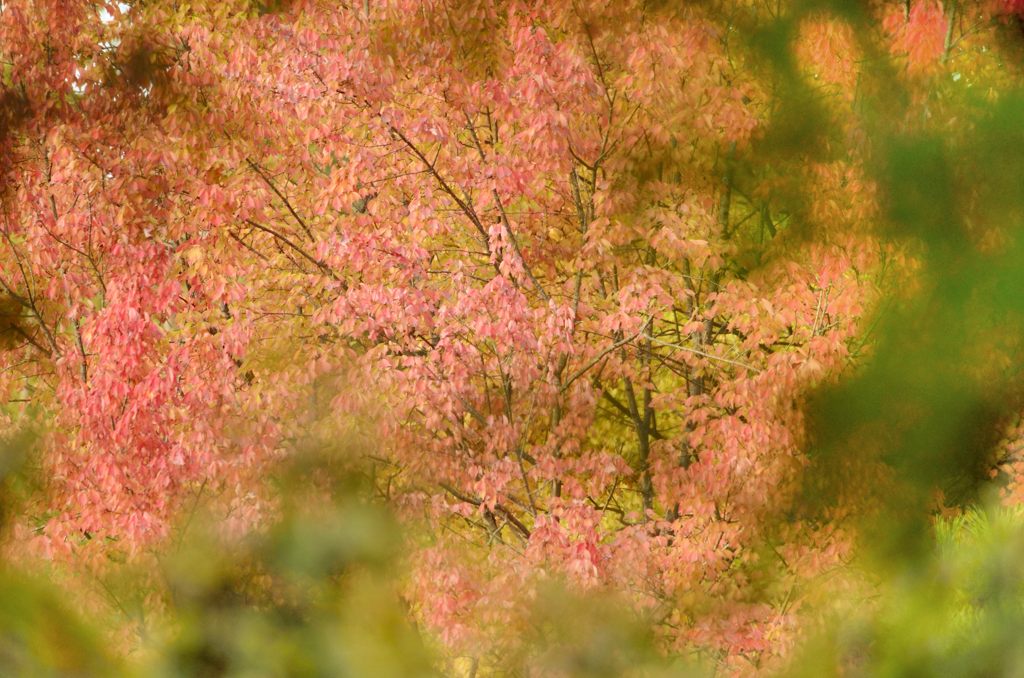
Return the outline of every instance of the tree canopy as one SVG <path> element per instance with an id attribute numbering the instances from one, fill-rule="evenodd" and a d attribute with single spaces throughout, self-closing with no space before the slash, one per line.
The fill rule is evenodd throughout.
<path id="1" fill-rule="evenodd" d="M 1001 608 L 941 582 L 945 572 L 996 561 L 1019 541 L 1013 510 L 981 509 L 1024 499 L 1019 400 L 1024 278 L 1019 222 L 1024 215 L 1024 5 L 1016 0 L 700 0 L 372 0 L 176 1 L 8 0 L 0 10 L 0 414 L 10 434 L 6 508 L 5 559 L 28 570 L 45 561 L 54 574 L 23 609 L 46 610 L 54 590 L 72 592 L 79 614 L 106 610 L 112 667 L 141 652 L 169 675 L 341 675 L 387 665 L 395 675 L 596 675 L 712 668 L 730 674 L 789 672 L 802 652 L 816 672 L 1017 665 L 999 620 L 1019 626 L 1019 591 L 1000 579 Z M 894 600 L 946 621 L 942 643 L 885 641 L 886 628 L 915 633 Z M 173 564 L 205 549 L 227 554 L 204 569 Z M 954 662 L 965 628 L 981 628 L 979 643 Z M 152 649 L 153 618 L 178 630 Z M 835 631 L 854 609 L 863 633 Z M 903 572 L 917 572 L 921 589 L 899 587 Z M 362 627 L 360 610 L 385 610 Z"/>

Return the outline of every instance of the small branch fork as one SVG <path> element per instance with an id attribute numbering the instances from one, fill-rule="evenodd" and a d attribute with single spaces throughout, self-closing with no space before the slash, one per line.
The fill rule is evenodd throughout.
<path id="1" fill-rule="evenodd" d="M 514 514 L 503 505 L 499 503 L 494 507 L 522 537 L 526 540 L 530 539 L 531 532 Z M 483 500 L 464 493 L 447 483 L 441 482 L 439 486 L 460 501 L 479 507 L 484 503 Z"/>

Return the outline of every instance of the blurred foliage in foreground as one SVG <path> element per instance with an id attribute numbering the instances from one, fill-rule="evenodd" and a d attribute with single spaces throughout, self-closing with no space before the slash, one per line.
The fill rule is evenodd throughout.
<path id="1" fill-rule="evenodd" d="M 394 585 L 401 541 L 397 526 L 382 509 L 367 502 L 357 475 L 331 470 L 337 459 L 322 453 L 308 453 L 284 470 L 281 477 L 294 491 L 281 519 L 260 535 L 232 545 L 211 534 L 197 534 L 165 560 L 163 572 L 170 598 L 164 631 L 148 637 L 128 660 L 112 658 L 99 631 L 62 604 L 55 587 L 7 565 L 0 572 L 0 676 L 440 676 L 437 662 L 411 624 Z M 1019 630 L 1024 628 L 1024 517 L 1019 510 L 974 510 L 934 524 L 934 545 L 922 559 L 879 584 L 872 599 L 836 614 L 820 635 L 799 652 L 785 676 L 925 676 L 1016 676 L 1024 672 Z M 587 677 L 712 675 L 690 663 L 658 656 L 643 620 L 634 620 L 610 599 L 572 594 L 554 582 L 538 594 L 531 628 L 515 630 L 528 636 L 527 653 L 506 658 L 502 675 Z M 475 661 L 450 664 L 448 675 L 477 675 Z M 335 501 L 312 503 L 308 494 L 327 492 Z M 19 477 L 8 469 L 5 490 Z M 307 507 L 319 506 L 314 517 Z"/>
<path id="2" fill-rule="evenodd" d="M 106 632 L 60 601 L 62 589 L 5 563 L 0 570 L 0 676 L 232 676 L 341 676 L 406 677 L 440 675 L 439 662 L 415 628 L 398 588 L 402 540 L 399 527 L 386 510 L 370 501 L 365 479 L 346 465 L 350 457 L 324 446 L 304 451 L 279 470 L 284 504 L 279 519 L 259 533 L 235 541 L 194 528 L 176 550 L 161 557 L 159 579 L 166 596 L 163 606 L 159 621 L 143 625 L 128 659 L 112 656 Z M 607 597 L 574 593 L 554 580 L 537 595 L 530 628 L 509 630 L 528 637 L 524 652 L 503 658 L 504 674 L 587 677 L 703 675 L 691 663 L 665 659 L 656 650 L 648 626 Z M 15 464 L 5 468 L 3 501 L 12 502 L 25 479 Z M 151 573 L 119 574 L 118 590 L 152 587 Z M 8 444 L 2 458 L 18 458 L 33 441 L 23 436 Z M 476 675 L 477 659 L 448 666 L 453 675 Z"/>
<path id="3" fill-rule="evenodd" d="M 974 510 L 952 519 L 939 521 L 935 527 L 936 544 L 921 562 L 884 581 L 869 604 L 833 620 L 831 628 L 796 657 L 789 675 L 810 677 L 830 675 L 863 676 L 1024 676 L 1024 652 L 1019 635 L 1024 626 L 1024 517 L 1019 510 L 995 509 L 991 511 Z"/>
<path id="4" fill-rule="evenodd" d="M 433 675 L 430 658 L 400 604 L 394 588 L 394 566 L 399 540 L 397 528 L 386 512 L 362 500 L 356 476 L 332 471 L 332 455 L 321 452 L 299 455 L 280 475 L 291 490 L 279 520 L 262 532 L 238 541 L 194 530 L 191 537 L 159 562 L 167 599 L 162 630 L 145 639 L 135 657 L 121 664 L 107 656 L 101 636 L 59 603 L 55 589 L 8 567 L 0 576 L 0 675 L 35 676 L 406 676 Z M 120 582 L 121 588 L 146 584 L 140 574 L 138 581 Z M 17 474 L 8 474 L 7 486 L 18 481 Z M 320 493 L 322 501 L 310 502 L 310 493 Z"/>

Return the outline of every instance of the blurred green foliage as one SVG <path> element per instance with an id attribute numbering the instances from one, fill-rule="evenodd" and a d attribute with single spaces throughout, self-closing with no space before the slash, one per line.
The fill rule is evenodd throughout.
<path id="1" fill-rule="evenodd" d="M 667 658 L 656 648 L 650 622 L 630 609 L 629 605 L 606 593 L 593 592 L 589 593 L 574 592 L 559 582 L 552 581 L 538 591 L 529 617 L 530 627 L 519 630 L 523 641 L 517 654 L 503 659 L 504 670 L 501 675 L 517 676 L 538 675 L 568 678 L 593 678 L 642 677 L 648 678 L 710 676 L 711 672 L 691 659 Z"/>
<path id="2" fill-rule="evenodd" d="M 193 677 L 267 677 L 271 676 L 409 678 L 438 675 L 440 663 L 416 629 L 398 588 L 403 541 L 399 527 L 384 507 L 370 500 L 368 484 L 351 462 L 351 453 L 329 444 L 312 444 L 281 466 L 275 479 L 281 489 L 280 515 L 268 528 L 235 540 L 200 527 L 213 522 L 194 515 L 179 547 L 159 559 L 159 589 L 146 574 L 126 567 L 116 576 L 103 578 L 104 590 L 138 626 L 136 646 L 129 660 L 113 658 L 98 620 L 84 621 L 73 608 L 59 603 L 62 590 L 51 582 L 31 578 L 9 566 L 0 567 L 0 676 Z M 496 658 L 486 675 L 539 675 L 578 678 L 702 675 L 694 666 L 665 658 L 656 649 L 649 623 L 609 596 L 581 594 L 553 580 L 536 594 L 528 628 L 508 629 L 525 639 L 520 653 Z M 163 590 L 163 611 L 146 621 L 141 593 Z M 24 465 L 13 462 L 4 467 L 3 487 L 9 489 L 23 482 Z M 3 459 L 25 458 L 31 438 L 18 438 L 8 446 Z"/>
<path id="3" fill-rule="evenodd" d="M 976 509 L 954 519 L 938 521 L 932 534 L 936 538 L 927 557 L 885 579 L 872 599 L 836 618 L 829 629 L 806 647 L 785 676 L 946 676 L 951 678 L 981 676 L 1024 676 L 1024 649 L 1019 640 L 1024 624 L 1024 518 L 1020 511 Z"/>
<path id="4" fill-rule="evenodd" d="M 267 529 L 241 539 L 230 539 L 197 529 L 160 564 L 168 598 L 163 622 L 153 625 L 133 662 L 116 663 L 105 650 L 108 640 L 60 602 L 57 587 L 29 577 L 10 566 L 0 567 L 0 676 L 354 676 L 409 677 L 434 675 L 433 662 L 401 603 L 395 585 L 399 530 L 385 510 L 366 501 L 357 473 L 338 470 L 336 457 L 325 450 L 300 454 L 281 470 L 281 480 L 289 489 L 280 517 Z M 4 501 L 20 483 L 20 465 L 12 462 L 3 468 Z M 23 457 L 22 450 L 29 441 L 19 437 L 5 449 L 3 459 Z M 147 586 L 145 579 L 127 574 L 117 584 L 118 591 Z M 309 501 L 313 492 L 320 501 Z"/>
<path id="5" fill-rule="evenodd" d="M 41 678 L 64 676 L 121 676 L 121 670 L 104 649 L 96 630 L 77 619 L 59 600 L 59 593 L 45 582 L 36 580 L 6 567 L 0 566 L 0 676 L 37 676 Z"/>
<path id="6" fill-rule="evenodd" d="M 321 460 L 307 454 L 288 470 L 288 504 L 281 518 L 266 531 L 228 546 L 212 535 L 197 535 L 169 559 L 166 570 L 171 602 L 169 617 L 171 624 L 145 673 L 154 676 L 432 676 L 432 661 L 403 608 L 394 585 L 399 540 L 397 527 L 383 509 L 366 502 L 354 477 L 328 478 Z M 335 487 L 318 501 L 304 505 L 297 499 L 308 493 L 310 480 L 319 477 Z"/>

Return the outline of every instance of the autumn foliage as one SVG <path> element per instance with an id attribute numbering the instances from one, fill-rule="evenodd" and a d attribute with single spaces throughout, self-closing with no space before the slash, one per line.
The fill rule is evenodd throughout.
<path id="1" fill-rule="evenodd" d="M 291 500 L 273 470 L 315 442 L 355 440 L 343 464 L 366 476 L 370 495 L 394 512 L 406 529 L 401 599 L 450 672 L 495 670 L 514 656 L 524 667 L 535 600 L 553 580 L 579 595 L 611 595 L 650 631 L 658 653 L 701 659 L 731 672 L 780 670 L 841 594 L 859 596 L 867 584 L 854 567 L 859 519 L 900 483 L 900 465 L 881 452 L 889 434 L 931 406 L 908 395 L 881 425 L 842 428 L 843 455 L 814 413 L 869 412 L 830 393 L 866 370 L 889 316 L 940 286 L 930 272 L 986 269 L 964 253 L 999 253 L 1015 236 L 969 185 L 971 168 L 929 173 L 929 147 L 905 141 L 924 137 L 968 149 L 988 109 L 1020 84 L 1021 3 L 966 0 L 846 3 L 445 0 L 138 2 L 11 0 L 0 9 L 0 268 L 3 419 L 11 431 L 32 422 L 45 432 L 6 544 L 13 560 L 43 558 L 89 575 L 161 561 L 201 517 L 219 540 L 262 532 Z M 978 482 L 1001 471 L 1005 498 L 1018 499 L 1017 437 L 1007 410 L 970 420 L 993 434 L 970 460 Z M 979 362 L 934 387 L 1006 374 L 1017 346 L 1010 334 L 987 330 L 973 341 Z M 927 512 L 952 512 L 973 498 L 978 483 L 936 475 L 920 493 Z M 166 610 L 156 576 L 148 604 Z M 926 191 L 948 185 L 949 207 Z"/>

